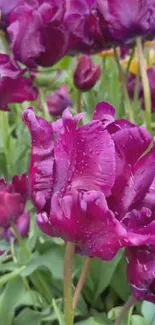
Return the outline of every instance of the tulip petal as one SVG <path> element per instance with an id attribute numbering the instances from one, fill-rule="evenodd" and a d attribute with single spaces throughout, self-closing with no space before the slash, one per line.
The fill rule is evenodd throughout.
<path id="1" fill-rule="evenodd" d="M 50 207 L 50 200 L 52 191 L 53 183 L 53 164 L 54 166 L 53 149 L 52 127 L 49 122 L 41 118 L 35 116 L 32 107 L 24 111 L 23 115 L 23 119 L 27 125 L 30 131 L 32 139 L 31 163 L 30 166 L 29 177 L 30 191 L 36 207 L 43 212 L 45 206 Z"/>

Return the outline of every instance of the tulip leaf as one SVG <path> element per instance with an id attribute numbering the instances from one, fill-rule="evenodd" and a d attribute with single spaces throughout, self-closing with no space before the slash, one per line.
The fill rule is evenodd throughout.
<path id="1" fill-rule="evenodd" d="M 126 301 L 128 298 L 130 294 L 130 288 L 127 280 L 126 271 L 126 264 L 125 257 L 123 256 L 118 265 L 115 272 L 113 278 L 112 276 L 112 280 L 110 284 L 111 288 L 117 293 L 122 300 Z M 120 283 L 120 279 L 121 281 L 121 286 Z"/>
<path id="2" fill-rule="evenodd" d="M 146 301 L 145 300 L 142 304 L 141 311 L 145 319 L 148 323 L 152 325 L 152 323 L 155 319 L 155 305 L 153 303 Z"/>
<path id="3" fill-rule="evenodd" d="M 148 324 L 144 318 L 138 315 L 133 315 L 131 318 L 131 325 L 148 325 Z"/>
<path id="4" fill-rule="evenodd" d="M 123 250 L 120 250 L 120 251 L 115 258 L 111 261 L 106 262 L 98 259 L 94 259 L 92 260 L 90 265 L 90 269 L 86 282 L 86 290 L 84 291 L 86 295 L 88 300 L 94 305 L 96 302 L 100 294 L 107 288 L 110 283 L 115 271 L 118 264 L 123 254 Z"/>
<path id="5" fill-rule="evenodd" d="M 24 305 L 34 305 L 34 304 L 39 307 L 40 307 L 39 296 L 41 294 L 32 291 L 30 292 L 25 289 L 22 279 L 18 277 L 18 278 L 12 280 L 8 282 L 0 297 L 0 319 L 2 324 L 8 325 L 12 325 L 12 323 L 14 316 L 16 308 L 18 307 L 18 308 Z"/>
<path id="6" fill-rule="evenodd" d="M 52 273 L 53 277 L 57 280 L 62 280 L 63 278 L 63 258 L 64 254 L 62 246 L 60 249 L 59 247 L 54 249 L 49 250 L 43 254 L 39 255 L 40 254 L 33 255 L 31 259 L 28 262 L 23 273 L 23 276 L 27 276 L 31 274 L 36 270 L 39 268 L 46 268 Z"/>
<path id="7" fill-rule="evenodd" d="M 86 320 L 80 322 L 74 323 L 77 325 L 97 325 L 101 324 L 101 323 L 97 322 L 93 317 L 91 317 Z M 104 324 L 102 321 L 102 324 L 102 325 L 106 325 L 109 324 L 104 322 Z"/>

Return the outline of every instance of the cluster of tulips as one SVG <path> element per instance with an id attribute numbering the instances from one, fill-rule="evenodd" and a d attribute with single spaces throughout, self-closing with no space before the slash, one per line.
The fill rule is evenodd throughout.
<path id="1" fill-rule="evenodd" d="M 73 82 L 80 95 L 94 87 L 100 78 L 101 66 L 95 64 L 91 55 L 98 54 L 111 53 L 115 55 L 129 119 L 115 119 L 115 107 L 104 101 L 97 104 L 91 121 L 83 123 L 84 114 L 79 105 L 77 114 L 73 116 L 71 112 L 72 101 L 68 87 L 64 84 L 46 97 L 47 110 L 47 119 L 39 116 L 42 109 L 40 102 L 37 111 L 30 107 L 21 112 L 23 119 L 29 130 L 32 139 L 30 163 L 28 175 L 15 175 L 10 183 L 3 178 L 0 179 L 0 221 L 1 235 L 10 241 L 14 236 L 12 229 L 13 223 L 22 236 L 27 236 L 30 225 L 30 216 L 26 209 L 26 202 L 30 197 L 36 210 L 36 221 L 41 231 L 49 236 L 63 238 L 71 258 L 71 250 L 91 258 L 95 257 L 107 261 L 112 260 L 120 249 L 124 248 L 127 265 L 127 276 L 135 299 L 155 302 L 155 145 L 152 131 L 151 114 L 155 109 L 155 67 L 146 62 L 143 52 L 145 41 L 151 42 L 155 36 L 155 0 L 0 0 L 1 19 L 0 24 L 1 34 L 6 50 L 0 53 L 0 110 L 11 112 L 10 104 L 37 101 L 40 95 L 40 91 L 36 81 L 40 68 L 53 66 L 66 55 L 77 56 L 77 64 L 73 76 Z M 134 119 L 131 100 L 136 94 L 144 110 L 146 127 L 137 125 Z M 124 76 L 123 63 L 128 58 L 128 75 Z M 139 57 L 135 70 L 134 57 Z M 6 253 L 1 249 L 1 254 Z"/>

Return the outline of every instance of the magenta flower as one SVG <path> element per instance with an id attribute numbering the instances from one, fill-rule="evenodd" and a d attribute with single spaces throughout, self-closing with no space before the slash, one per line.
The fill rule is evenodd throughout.
<path id="1" fill-rule="evenodd" d="M 22 174 L 24 175 L 20 175 L 13 177 L 12 182 L 11 184 L 6 182 L 4 178 L 0 178 L 0 227 L 3 228 L 7 228 L 11 222 L 15 222 L 18 217 L 23 213 L 25 204 L 27 199 L 28 192 L 27 191 L 27 180 L 26 175 Z"/>
<path id="2" fill-rule="evenodd" d="M 77 251 L 91 257 L 95 256 L 107 260 L 112 259 L 121 247 L 136 246 L 155 243 L 155 233 L 151 232 L 154 226 L 154 214 L 145 202 L 144 198 L 148 194 L 155 175 L 154 163 L 155 159 L 155 150 L 154 146 L 148 153 L 144 154 L 152 141 L 151 135 L 143 128 L 137 126 L 125 120 L 115 120 L 113 107 L 107 103 L 99 103 L 96 108 L 94 115 L 94 120 L 78 128 L 78 122 L 82 115 L 78 115 L 73 118 L 68 109 L 64 111 L 61 119 L 51 124 L 43 119 L 35 116 L 32 107 L 24 111 L 23 118 L 31 132 L 32 142 L 31 161 L 29 173 L 30 193 L 34 204 L 38 212 L 37 222 L 41 230 L 50 236 L 60 236 L 65 239 L 76 242 Z"/>
<path id="3" fill-rule="evenodd" d="M 96 83 L 100 76 L 100 65 L 95 66 L 95 65 L 92 60 L 89 56 L 84 55 L 84 56 L 79 57 L 78 60 L 77 66 L 74 73 L 74 83 L 77 89 L 81 90 L 82 91 L 87 91 L 94 87 Z"/>
<path id="4" fill-rule="evenodd" d="M 22 5 L 17 7 L 11 15 L 10 20 L 10 25 L 7 30 L 10 36 L 12 45 L 12 49 L 16 59 L 31 67 L 35 67 L 37 65 L 46 66 L 50 66 L 54 64 L 60 60 L 66 53 L 68 49 L 68 34 L 64 27 L 63 22 L 63 18 L 65 11 L 65 0 L 58 0 L 50 1 L 46 0 L 42 1 L 41 0 L 37 0 L 33 2 L 26 2 Z"/>
<path id="5" fill-rule="evenodd" d="M 147 300 L 152 302 L 155 303 L 155 246 L 147 245 L 149 246 L 133 247 L 127 250 L 127 256 L 128 268 L 127 266 L 128 279 L 131 285 L 132 290 L 133 294 L 137 300 Z"/>
<path id="6" fill-rule="evenodd" d="M 150 88 L 151 96 L 151 106 L 152 112 L 155 112 L 155 66 L 153 66 L 147 70 L 149 84 Z M 129 94 L 129 95 L 132 99 L 134 98 L 134 94 L 136 83 L 136 75 L 135 75 L 132 73 L 130 73 L 128 77 L 127 86 Z M 141 102 L 142 108 L 145 109 L 144 98 L 143 85 L 141 80 L 140 78 L 139 87 L 138 97 Z"/>
<path id="7" fill-rule="evenodd" d="M 8 104 L 11 103 L 21 103 L 27 100 L 28 101 L 35 101 L 38 95 L 38 91 L 36 87 L 34 87 L 31 78 L 27 78 L 22 75 L 25 73 L 26 69 L 21 69 L 19 65 L 14 61 L 14 59 L 6 54 L 0 54 L 0 106 L 0 110 L 8 110 Z"/>
<path id="8" fill-rule="evenodd" d="M 151 34 L 154 29 L 155 21 L 155 0 L 124 0 L 120 2 L 120 0 L 96 0 L 96 6 L 98 14 L 100 18 L 100 27 L 104 36 L 106 44 L 116 44 L 114 43 L 120 44 L 132 42 L 137 36 L 147 37 Z"/>
<path id="9" fill-rule="evenodd" d="M 101 32 L 99 25 L 99 20 L 97 15 L 96 17 L 96 12 L 94 8 L 95 1 L 81 0 L 75 1 L 77 0 L 72 0 L 68 9 L 65 13 L 64 20 L 64 24 L 66 28 L 69 32 L 69 53 L 80 52 L 88 54 L 91 54 L 99 52 L 103 50 L 105 45 L 104 42 L 104 38 Z"/>
<path id="10" fill-rule="evenodd" d="M 55 116 L 60 115 L 61 115 L 64 110 L 72 105 L 72 101 L 70 96 L 68 90 L 67 86 L 64 84 L 58 89 L 52 92 L 52 93 L 47 99 L 48 110 L 50 114 Z"/>
<path id="11" fill-rule="evenodd" d="M 28 234 L 30 227 L 30 217 L 29 212 L 25 211 L 24 211 L 22 215 L 19 216 L 15 222 L 15 224 L 16 228 L 22 237 L 26 237 Z M 15 236 L 13 234 L 10 227 L 8 227 L 5 231 L 5 233 L 4 234 L 6 239 L 9 240 Z"/>
<path id="12" fill-rule="evenodd" d="M 21 3 L 22 3 L 23 0 L 11 0 L 7 1 L 3 0 L 0 0 L 0 5 L 1 17 L 2 23 L 5 27 L 7 23 L 8 25 L 9 16 L 14 9 Z"/>

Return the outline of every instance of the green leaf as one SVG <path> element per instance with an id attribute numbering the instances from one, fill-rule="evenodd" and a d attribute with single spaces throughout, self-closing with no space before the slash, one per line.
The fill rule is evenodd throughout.
<path id="1" fill-rule="evenodd" d="M 91 261 L 90 268 L 86 282 L 86 287 L 85 285 L 84 291 L 87 296 L 87 298 L 91 303 L 95 304 L 100 294 L 107 288 L 111 281 L 112 277 L 119 262 L 122 256 L 123 252 L 123 250 L 121 250 L 113 260 L 108 262 L 102 261 L 98 259 L 94 259 Z"/>
<path id="2" fill-rule="evenodd" d="M 25 290 L 25 288 L 22 279 L 18 277 L 18 278 L 15 279 L 8 282 L 0 297 L 0 319 L 2 323 L 3 324 L 8 325 L 12 325 L 12 323 L 14 316 L 15 311 L 17 307 L 21 307 L 23 305 L 34 305 L 35 302 L 35 305 L 40 307 L 39 298 L 39 293 L 36 293 L 32 291 L 30 292 Z"/>
<path id="3" fill-rule="evenodd" d="M 30 261 L 29 260 L 22 274 L 24 275 L 22 276 L 27 276 L 31 274 L 36 270 L 39 268 L 46 268 L 52 273 L 53 277 L 57 280 L 62 280 L 63 278 L 63 262 L 64 252 L 63 248 L 56 247 L 56 248 L 49 250 L 43 254 L 34 256 L 33 255 Z"/>
<path id="4" fill-rule="evenodd" d="M 148 325 L 148 324 L 143 317 L 142 317 L 138 315 L 133 315 L 131 318 L 131 325 Z"/>
<path id="5" fill-rule="evenodd" d="M 42 319 L 41 313 L 34 311 L 28 308 L 24 309 L 17 317 L 13 322 L 13 325 L 41 325 Z"/>
<path id="6" fill-rule="evenodd" d="M 91 317 L 86 320 L 80 322 L 74 323 L 77 325 L 97 325 L 101 324 L 101 323 L 97 322 L 93 317 Z M 103 325 L 107 325 L 107 323 L 103 323 L 102 321 L 102 324 Z"/>
<path id="7" fill-rule="evenodd" d="M 117 293 L 122 300 L 126 301 L 128 298 L 130 294 L 130 287 L 127 279 L 126 270 L 126 265 L 125 256 L 123 256 L 118 265 L 114 274 L 112 278 L 111 284 L 110 285 L 113 290 Z M 121 282 L 121 286 L 120 284 Z"/>
<path id="8" fill-rule="evenodd" d="M 145 300 L 142 304 L 141 311 L 145 319 L 148 323 L 152 325 L 152 323 L 155 319 L 155 305 L 153 303 L 146 301 Z"/>

